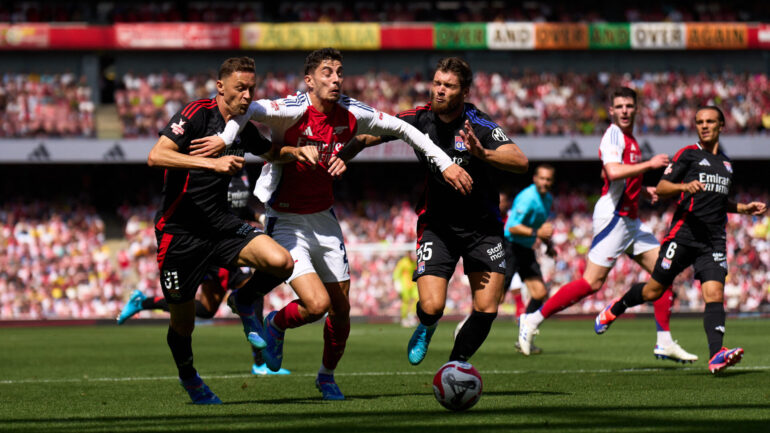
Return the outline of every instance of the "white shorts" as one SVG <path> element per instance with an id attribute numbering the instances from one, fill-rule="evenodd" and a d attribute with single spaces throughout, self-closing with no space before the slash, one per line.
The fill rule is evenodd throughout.
<path id="1" fill-rule="evenodd" d="M 294 269 L 292 275 L 287 279 L 287 283 L 300 276 L 311 273 L 316 273 L 324 283 L 346 281 L 350 279 L 348 262 L 341 229 L 332 209 L 315 213 L 305 214 L 284 213 L 273 211 L 266 221 L 266 233 L 271 236 L 274 240 L 289 251 L 294 261 Z"/>
<path id="2" fill-rule="evenodd" d="M 615 262 L 620 255 L 625 252 L 634 257 L 653 249 L 658 248 L 660 244 L 647 225 L 641 223 L 640 219 L 634 219 L 613 214 L 610 218 L 593 218 L 593 235 L 592 244 L 588 256 L 591 261 L 598 265 L 610 268 L 614 266 Z"/>

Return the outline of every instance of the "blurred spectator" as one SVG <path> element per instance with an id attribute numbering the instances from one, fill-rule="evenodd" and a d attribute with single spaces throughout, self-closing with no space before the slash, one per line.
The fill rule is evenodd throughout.
<path id="1" fill-rule="evenodd" d="M 725 111 L 727 132 L 752 134 L 770 132 L 770 82 L 766 74 L 736 73 L 732 72 L 685 74 L 680 72 L 620 74 L 601 73 L 587 74 L 522 71 L 514 70 L 507 74 L 476 71 L 470 101 L 486 112 L 509 133 L 518 136 L 601 135 L 608 125 L 607 90 L 616 86 L 627 86 L 637 89 L 639 97 L 638 131 L 643 134 L 681 134 L 694 132 L 693 120 L 695 109 L 702 105 L 718 105 Z M 142 76 L 127 73 L 123 78 L 124 89 L 116 91 L 116 101 L 126 137 L 153 136 L 164 126 L 173 113 L 189 101 L 212 97 L 215 93 L 215 76 L 159 73 Z M 345 93 L 387 113 L 395 113 L 424 104 L 429 100 L 430 83 L 422 75 L 405 73 L 400 75 L 374 71 L 366 74 L 346 76 Z M 256 98 L 275 99 L 305 88 L 299 75 L 270 73 L 257 76 Z"/>
<path id="2" fill-rule="evenodd" d="M 0 206 L 0 319 L 83 318 L 115 318 L 124 299 L 136 287 L 151 296 L 161 296 L 156 258 L 156 243 L 153 224 L 154 206 L 122 206 L 116 211 L 125 223 L 125 240 L 117 250 L 111 250 L 104 243 L 104 223 L 91 208 L 79 205 L 61 207 L 41 202 L 26 204 L 11 202 Z M 393 193 L 386 201 L 370 199 L 354 202 L 339 202 L 335 207 L 346 241 L 351 272 L 351 313 L 356 316 L 386 316 L 398 320 L 401 300 L 392 280 L 392 270 L 403 253 L 414 248 L 416 216 L 406 198 Z M 770 312 L 770 217 L 748 217 L 730 214 L 727 225 L 728 279 L 725 294 L 727 310 L 733 312 Z M 581 275 L 591 240 L 591 199 L 577 190 L 563 190 L 556 193 L 553 243 L 559 255 L 552 259 L 537 249 L 546 286 L 552 291 Z M 632 284 L 648 277 L 627 257 L 622 255 L 600 292 L 569 308 L 566 313 L 595 313 Z M 692 269 L 688 269 L 674 281 L 675 311 L 702 311 L 703 305 L 698 283 L 693 281 Z M 449 284 L 446 314 L 465 314 L 470 310 L 469 285 L 460 265 Z M 660 238 L 666 231 L 673 212 L 673 208 L 663 211 L 644 210 L 642 217 Z M 276 309 L 295 297 L 290 288 L 284 284 L 266 297 L 266 309 Z M 744 201 L 751 199 L 770 200 L 768 193 L 740 191 L 736 199 Z M 216 317 L 231 316 L 229 309 L 221 308 Z M 139 317 L 152 317 L 158 313 L 143 310 Z M 650 305 L 641 307 L 639 311 L 652 312 Z"/>
<path id="3" fill-rule="evenodd" d="M 5 73 L 0 76 L 0 137 L 6 138 L 29 137 L 90 137 L 94 135 L 94 105 L 91 101 L 91 89 L 86 85 L 85 77 L 78 77 L 71 73 L 51 75 Z"/>
<path id="4" fill-rule="evenodd" d="M 226 22 L 231 23 L 260 21 L 341 22 L 413 22 L 417 21 L 460 22 L 517 21 L 544 22 L 637 22 L 641 21 L 670 22 L 698 21 L 702 22 L 767 21 L 769 14 L 762 1 L 736 0 L 728 3 L 709 1 L 684 2 L 662 1 L 629 4 L 616 2 L 598 2 L 591 8 L 579 2 L 548 1 L 501 2 L 497 1 L 419 2 L 394 1 L 386 2 L 355 1 L 351 2 L 335 1 L 320 2 L 306 1 L 284 2 L 250 1 L 224 3 L 209 1 L 114 2 L 91 0 L 69 3 L 47 0 L 0 3 L 0 20 L 7 22 L 63 22 L 72 21 L 97 23 L 144 22 Z"/>

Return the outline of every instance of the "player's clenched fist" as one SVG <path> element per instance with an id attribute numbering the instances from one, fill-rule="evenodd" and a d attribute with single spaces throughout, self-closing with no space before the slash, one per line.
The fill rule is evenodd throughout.
<path id="1" fill-rule="evenodd" d="M 461 193 L 461 194 L 466 195 L 471 193 L 473 181 L 470 175 L 462 168 L 456 164 L 452 164 L 441 173 L 445 181 L 450 184 L 453 188 Z"/>
<path id="2" fill-rule="evenodd" d="M 245 162 L 245 158 L 243 157 L 231 155 L 226 155 L 215 160 L 214 171 L 218 173 L 228 174 L 232 175 L 241 170 Z"/>
<path id="3" fill-rule="evenodd" d="M 694 194 L 700 191 L 704 191 L 704 184 L 697 180 L 692 181 L 682 185 L 685 193 Z"/>

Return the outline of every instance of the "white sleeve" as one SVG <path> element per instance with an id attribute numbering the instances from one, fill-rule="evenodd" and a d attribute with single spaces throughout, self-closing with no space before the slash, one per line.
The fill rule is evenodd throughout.
<path id="1" fill-rule="evenodd" d="M 609 127 L 603 136 L 600 145 L 600 155 L 603 165 L 610 163 L 622 163 L 622 157 L 625 145 L 625 140 L 622 132 L 619 127 L 613 126 Z"/>
<path id="2" fill-rule="evenodd" d="M 452 159 L 425 135 L 421 133 L 418 129 L 406 122 L 393 116 L 380 112 L 369 107 L 364 108 L 351 105 L 349 108 L 357 118 L 359 127 L 357 133 L 365 133 L 377 136 L 395 136 L 403 140 L 416 150 L 424 154 L 429 162 L 437 166 L 441 172 L 453 164 Z"/>
<path id="3" fill-rule="evenodd" d="M 287 106 L 285 99 L 273 100 L 263 99 L 261 100 L 253 101 L 245 114 L 236 117 L 228 121 L 222 133 L 218 134 L 224 141 L 228 147 L 233 142 L 249 120 L 255 120 L 266 125 L 274 130 L 285 130 L 301 116 L 305 109 L 297 105 Z"/>

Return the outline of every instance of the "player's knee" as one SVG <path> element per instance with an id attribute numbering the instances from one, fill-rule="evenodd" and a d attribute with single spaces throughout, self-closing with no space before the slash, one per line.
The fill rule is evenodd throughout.
<path id="1" fill-rule="evenodd" d="M 271 274 L 282 279 L 288 279 L 292 274 L 294 266 L 294 262 L 289 252 L 281 247 L 279 248 L 275 248 L 266 253 L 265 260 Z"/>
<path id="2" fill-rule="evenodd" d="M 442 313 L 445 307 L 445 302 L 438 299 L 432 298 L 427 298 L 423 299 L 420 299 L 420 308 L 426 313 L 432 315 Z"/>
<path id="3" fill-rule="evenodd" d="M 328 299 L 314 299 L 309 302 L 305 302 L 305 308 L 308 314 L 311 321 L 317 320 L 324 316 L 329 310 L 331 305 Z"/>

